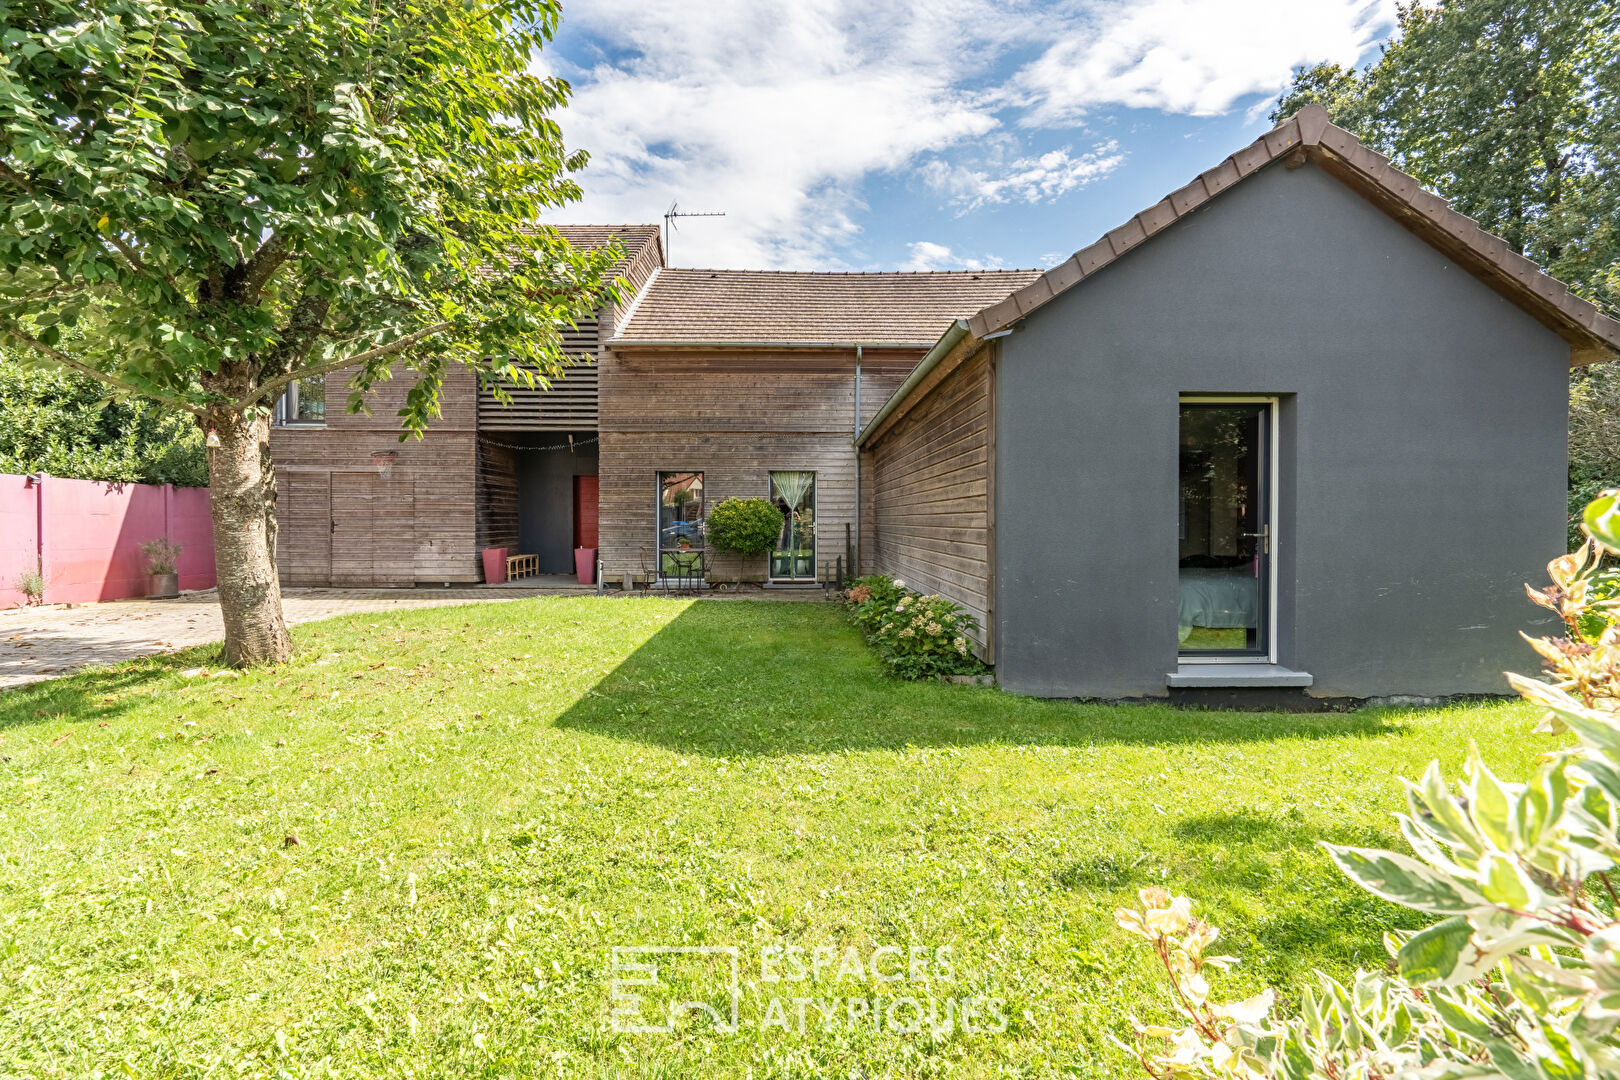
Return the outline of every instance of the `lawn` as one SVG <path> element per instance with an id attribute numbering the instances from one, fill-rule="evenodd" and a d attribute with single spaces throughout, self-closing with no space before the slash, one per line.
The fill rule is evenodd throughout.
<path id="1" fill-rule="evenodd" d="M 215 650 L 141 661 L 0 695 L 0 1075 L 38 1076 L 1089 1077 L 1137 1075 L 1105 1036 L 1162 1010 L 1148 957 L 1112 927 L 1111 911 L 1149 882 L 1192 894 L 1245 962 L 1224 987 L 1233 995 L 1382 961 L 1380 933 L 1412 919 L 1342 882 L 1314 846 L 1320 840 L 1397 846 L 1398 780 L 1437 756 L 1456 770 L 1472 738 L 1499 772 L 1519 779 L 1555 740 L 1529 734 L 1534 716 L 1521 704 L 1310 715 L 1215 713 L 1033 701 L 982 688 L 888 682 L 836 609 L 819 604 L 576 597 L 348 618 L 299 628 L 292 665 L 235 679 L 182 676 Z M 669 1033 L 617 1033 L 609 1010 L 615 946 L 735 946 L 740 985 L 737 1032 L 692 1011 Z M 663 988 L 641 987 L 643 1024 L 672 998 L 711 1001 L 725 1013 L 728 953 L 661 958 Z M 893 1030 L 862 1012 L 906 998 L 971 1013 L 970 1030 Z M 811 969 L 818 945 L 828 965 L 795 983 L 797 946 Z"/>

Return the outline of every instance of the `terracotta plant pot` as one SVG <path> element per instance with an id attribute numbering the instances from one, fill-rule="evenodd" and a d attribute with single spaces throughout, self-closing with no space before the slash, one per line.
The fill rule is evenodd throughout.
<path id="1" fill-rule="evenodd" d="M 178 573 L 156 574 L 148 574 L 148 598 L 175 598 L 179 596 Z"/>
<path id="2" fill-rule="evenodd" d="M 483 571 L 486 584 L 500 584 L 506 581 L 506 561 L 509 549 L 503 548 L 484 548 L 482 552 Z"/>
<path id="3" fill-rule="evenodd" d="M 575 556 L 576 572 L 578 583 L 582 585 L 590 585 L 595 583 L 595 569 L 596 549 L 581 547 L 575 549 Z"/>

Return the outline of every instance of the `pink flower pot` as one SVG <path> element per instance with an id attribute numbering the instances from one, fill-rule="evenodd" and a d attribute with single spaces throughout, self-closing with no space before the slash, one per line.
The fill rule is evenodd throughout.
<path id="1" fill-rule="evenodd" d="M 508 548 L 484 548 L 482 552 L 483 571 L 486 584 L 500 584 L 506 580 L 506 563 Z"/>
<path id="2" fill-rule="evenodd" d="M 575 548 L 575 556 L 576 572 L 578 583 L 582 585 L 590 585 L 594 583 L 596 548 Z"/>

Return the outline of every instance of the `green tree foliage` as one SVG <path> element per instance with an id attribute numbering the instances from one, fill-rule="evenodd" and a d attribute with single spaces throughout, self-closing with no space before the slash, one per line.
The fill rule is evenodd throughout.
<path id="1" fill-rule="evenodd" d="M 1360 73 L 1330 64 L 1300 71 L 1273 116 L 1287 116 L 1312 100 L 1326 105 L 1335 120 L 1478 221 L 1587 297 L 1613 304 L 1620 300 L 1620 4 L 1612 0 L 1441 0 L 1437 5 L 1403 4 L 1396 33 L 1375 62 Z"/>
<path id="2" fill-rule="evenodd" d="M 534 54 L 549 42 L 560 14 L 556 0 L 425 0 L 397 5 L 358 0 L 300 0 L 271 4 L 234 0 L 100 0 L 91 7 L 59 0 L 21 0 L 0 9 L 0 341 L 122 391 L 132 391 L 200 416 L 219 444 L 209 452 L 226 653 L 234 664 L 280 659 L 290 652 L 273 564 L 274 490 L 267 449 L 269 408 L 288 383 L 302 375 L 351 369 L 350 408 L 372 384 L 402 371 L 415 380 L 399 419 L 407 432 L 418 432 L 437 414 L 439 389 L 451 364 L 525 384 L 560 369 L 560 332 L 605 300 L 604 273 L 618 251 L 574 251 L 555 231 L 533 225 L 541 213 L 580 196 L 570 175 L 585 159 L 567 152 L 550 113 L 567 100 L 565 82 L 529 73 Z"/>
<path id="3" fill-rule="evenodd" d="M 745 555 L 758 555 L 771 551 L 779 540 L 783 525 L 783 514 L 769 501 L 762 498 L 728 498 L 715 505 L 709 513 L 705 525 L 707 538 L 712 547 Z"/>
<path id="4" fill-rule="evenodd" d="M 1328 108 L 1334 120 L 1366 142 L 1585 297 L 1611 309 L 1620 306 L 1620 4 L 1613 0 L 1442 0 L 1438 4 L 1402 6 L 1396 33 L 1376 61 L 1360 72 L 1329 63 L 1300 71 L 1273 116 L 1287 116 L 1312 100 Z M 1579 542 L 1578 511 L 1601 490 L 1620 483 L 1620 414 L 1620 376 L 1604 365 L 1574 373 L 1571 389 L 1570 517 L 1572 542 Z"/>
<path id="5" fill-rule="evenodd" d="M 1408 812 L 1397 817 L 1412 854 L 1323 844 L 1327 856 L 1360 887 L 1385 900 L 1426 913 L 1437 920 L 1424 931 L 1389 936 L 1392 971 L 1360 971 L 1349 987 L 1323 975 L 1288 1010 L 1277 1009 L 1272 991 L 1225 1005 L 1210 1001 L 1211 980 L 1238 960 L 1211 952 L 1219 932 L 1192 913 L 1190 900 L 1157 888 L 1141 891 L 1141 908 L 1115 912 L 1120 927 L 1150 942 L 1173 988 L 1174 1025 L 1136 1025 L 1136 1051 L 1150 1076 L 1295 1080 L 1359 1077 L 1503 1078 L 1507 1080 L 1620 1077 L 1620 897 L 1611 876 L 1620 861 L 1620 624 L 1613 622 L 1611 571 L 1602 570 L 1601 552 L 1620 553 L 1620 500 L 1611 492 L 1587 507 L 1583 520 L 1594 542 L 1548 567 L 1554 586 L 1530 596 L 1562 621 L 1564 635 L 1531 640 L 1550 674 L 1547 681 L 1509 675 L 1520 695 L 1544 711 L 1539 731 L 1573 734 L 1575 744 L 1551 755 L 1525 784 L 1499 780 L 1472 750 L 1462 783 L 1448 784 L 1437 761 L 1407 787 Z M 1600 616 L 1595 640 L 1589 619 Z"/>
<path id="6" fill-rule="evenodd" d="M 110 397 L 104 385 L 66 371 L 25 366 L 0 354 L 0 473 L 22 474 L 42 471 L 55 476 L 105 481 L 206 486 L 207 464 L 202 433 L 190 415 L 134 396 Z"/>

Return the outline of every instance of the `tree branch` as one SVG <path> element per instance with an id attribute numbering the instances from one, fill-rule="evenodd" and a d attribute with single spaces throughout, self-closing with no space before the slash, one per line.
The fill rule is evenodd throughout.
<path id="1" fill-rule="evenodd" d="M 37 194 L 37 188 L 32 182 L 3 162 L 0 162 L 0 175 L 10 179 L 29 194 Z"/>
<path id="2" fill-rule="evenodd" d="M 251 306 L 257 304 L 264 287 L 279 268 L 291 255 L 286 238 L 279 232 L 273 232 L 246 264 L 240 283 L 240 302 Z"/>
<path id="3" fill-rule="evenodd" d="M 198 416 L 203 415 L 204 410 L 176 397 L 129 385 L 44 343 L 21 329 L 14 322 L 0 327 L 0 335 L 9 336 L 49 358 L 63 367 L 124 392 L 141 395 Z"/>
<path id="4" fill-rule="evenodd" d="M 299 379 L 322 375 L 347 367 L 361 364 L 403 351 L 450 328 L 454 324 L 446 321 L 429 326 L 398 339 L 340 360 L 293 371 L 262 384 L 252 397 L 236 403 L 237 407 L 244 408 L 254 402 L 273 395 Z"/>

